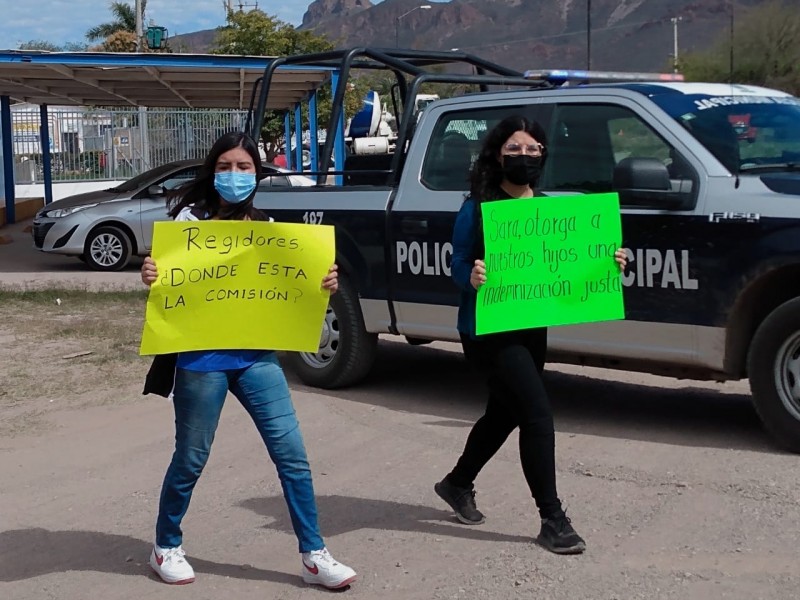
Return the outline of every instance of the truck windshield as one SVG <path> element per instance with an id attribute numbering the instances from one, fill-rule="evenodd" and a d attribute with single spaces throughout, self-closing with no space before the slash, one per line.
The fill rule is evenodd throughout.
<path id="1" fill-rule="evenodd" d="M 704 94 L 665 94 L 652 97 L 654 101 L 684 127 L 733 173 L 747 173 L 800 170 L 800 98 L 785 95 L 767 96 L 748 95 L 716 96 Z"/>

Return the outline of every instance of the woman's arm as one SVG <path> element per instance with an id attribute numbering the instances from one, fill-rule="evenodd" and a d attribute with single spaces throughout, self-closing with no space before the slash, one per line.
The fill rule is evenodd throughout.
<path id="1" fill-rule="evenodd" d="M 627 253 L 626 249 L 622 248 L 617 250 L 616 250 L 614 258 L 618 265 L 621 272 L 624 272 L 627 266 L 628 259 L 627 257 Z"/>
<path id="2" fill-rule="evenodd" d="M 144 260 L 141 270 L 141 278 L 143 283 L 149 286 L 156 281 L 158 274 L 155 262 L 149 255 Z M 174 219 L 177 222 L 199 221 L 198 217 L 192 214 L 192 206 L 187 206 L 182 209 Z"/>
<path id="3" fill-rule="evenodd" d="M 329 291 L 331 295 L 336 293 L 338 289 L 338 265 L 334 264 L 329 268 L 327 275 L 323 278 L 322 283 L 322 288 Z"/>
<path id="4" fill-rule="evenodd" d="M 473 200 L 467 200 L 463 204 L 456 218 L 452 239 L 453 251 L 451 266 L 451 277 L 458 287 L 463 290 L 468 290 L 473 288 L 470 280 L 475 261 L 478 257 L 474 257 L 477 231 L 477 207 Z"/>
<path id="5" fill-rule="evenodd" d="M 141 271 L 141 278 L 143 283 L 148 286 L 152 285 L 157 279 L 158 274 L 155 262 L 150 256 L 145 256 Z"/>

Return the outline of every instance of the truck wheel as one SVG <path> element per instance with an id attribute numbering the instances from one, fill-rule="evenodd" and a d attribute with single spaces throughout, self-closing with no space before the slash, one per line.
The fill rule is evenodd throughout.
<path id="1" fill-rule="evenodd" d="M 326 389 L 338 388 L 353 384 L 364 378 L 370 370 L 374 362 L 377 342 L 377 334 L 368 333 L 365 329 L 361 310 L 358 301 L 357 295 L 345 277 L 340 277 L 338 292 L 331 296 L 322 331 L 319 350 L 315 353 L 290 353 L 287 358 L 290 365 L 304 383 L 313 386 Z"/>
<path id="2" fill-rule="evenodd" d="M 780 445 L 791 452 L 800 453 L 800 297 L 783 304 L 776 309 L 761 323 L 752 340 L 748 355 L 748 373 L 755 407 L 765 427 Z"/>
<path id="3" fill-rule="evenodd" d="M 128 263 L 131 253 L 131 241 L 127 234 L 119 228 L 111 226 L 101 226 L 90 233 L 85 243 L 84 253 L 85 261 L 92 269 L 100 271 L 117 271 L 123 269 Z"/>

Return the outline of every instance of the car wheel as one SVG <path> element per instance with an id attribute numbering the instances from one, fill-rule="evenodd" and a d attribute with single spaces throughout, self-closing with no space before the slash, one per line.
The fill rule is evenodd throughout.
<path id="1" fill-rule="evenodd" d="M 800 298 L 796 298 L 781 305 L 768 315 L 758 328 L 752 340 L 748 355 L 748 373 L 755 407 L 765 427 L 779 444 L 791 452 L 800 453 Z"/>
<path id="2" fill-rule="evenodd" d="M 88 266 L 95 270 L 102 271 L 115 271 L 123 269 L 128 263 L 131 255 L 131 242 L 129 236 L 121 229 L 111 226 L 102 226 L 92 231 L 87 238 L 85 245 L 84 257 Z"/>
<path id="3" fill-rule="evenodd" d="M 322 330 L 319 350 L 314 353 L 303 352 L 288 354 L 288 361 L 291 367 L 305 384 L 326 389 L 339 388 L 356 383 L 366 376 L 374 363 L 378 335 L 366 331 L 356 292 L 346 278 L 340 276 L 338 292 L 331 297 Z"/>

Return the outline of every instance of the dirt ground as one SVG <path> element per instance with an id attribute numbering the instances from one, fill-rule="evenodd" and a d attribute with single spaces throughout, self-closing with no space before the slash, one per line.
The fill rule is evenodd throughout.
<path id="1" fill-rule="evenodd" d="M 520 469 L 514 435 L 477 479 L 477 502 L 488 518 L 484 526 L 459 525 L 431 488 L 452 466 L 484 401 L 481 381 L 468 370 L 456 346 L 448 344 L 412 348 L 387 337 L 380 345 L 379 364 L 368 380 L 355 388 L 330 392 L 308 388 L 289 376 L 312 465 L 323 533 L 334 556 L 356 568 L 360 579 L 343 595 L 353 598 L 505 600 L 520 598 L 622 600 L 799 599 L 800 485 L 798 457 L 775 450 L 751 409 L 746 383 L 715 384 L 554 365 L 545 374 L 556 414 L 558 485 L 576 529 L 587 539 L 587 554 L 571 558 L 552 555 L 532 543 L 539 524 Z M 251 422 L 233 398 L 226 406 L 211 458 L 185 521 L 185 549 L 198 575 L 195 584 L 173 588 L 160 583 L 147 566 L 160 484 L 172 450 L 172 413 L 168 400 L 140 394 L 148 360 L 136 356 L 145 296 L 140 292 L 45 291 L 0 294 L 0 600 L 177 598 L 306 599 L 331 593 L 302 584 L 295 541 L 275 473 Z M 0 248 L 0 288 L 15 281 Z M 132 270 L 119 275 L 133 281 Z"/>

